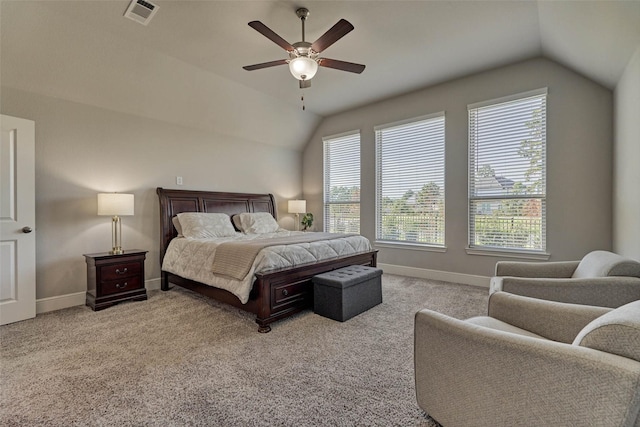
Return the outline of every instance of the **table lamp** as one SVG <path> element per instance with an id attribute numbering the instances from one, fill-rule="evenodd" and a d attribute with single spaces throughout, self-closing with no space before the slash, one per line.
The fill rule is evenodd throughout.
<path id="1" fill-rule="evenodd" d="M 120 254 L 124 253 L 121 244 L 121 221 L 120 216 L 134 215 L 134 194 L 112 193 L 98 193 L 98 215 L 107 215 L 112 216 L 112 247 L 111 254 Z"/>
<path id="2" fill-rule="evenodd" d="M 300 213 L 306 213 L 306 200 L 289 200 L 288 203 L 288 213 L 295 213 L 296 217 L 296 231 L 299 231 L 299 227 L 300 223 L 299 216 Z"/>

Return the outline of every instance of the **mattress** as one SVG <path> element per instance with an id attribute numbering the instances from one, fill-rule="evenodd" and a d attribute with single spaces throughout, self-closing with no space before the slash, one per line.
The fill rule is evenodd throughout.
<path id="1" fill-rule="evenodd" d="M 241 280 L 219 275 L 213 273 L 213 265 L 217 247 L 222 243 L 232 241 L 251 241 L 301 235 L 312 235 L 313 233 L 290 231 L 280 231 L 275 233 L 255 234 L 247 234 L 239 233 L 235 236 L 211 239 L 197 239 L 181 237 L 174 238 L 170 243 L 163 259 L 162 270 L 192 280 L 229 291 L 238 297 L 243 304 L 248 301 L 256 273 L 265 273 L 272 270 L 294 267 L 366 252 L 373 250 L 369 240 L 362 236 L 354 235 L 337 236 L 333 239 L 283 245 L 268 246 L 259 251 L 246 276 Z"/>

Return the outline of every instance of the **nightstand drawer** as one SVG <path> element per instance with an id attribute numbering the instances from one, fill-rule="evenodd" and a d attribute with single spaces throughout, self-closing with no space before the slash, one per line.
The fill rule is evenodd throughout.
<path id="1" fill-rule="evenodd" d="M 109 265 L 101 267 L 101 277 L 104 281 L 111 280 L 120 280 L 137 276 L 139 276 L 141 268 L 141 262 L 131 262 L 128 263 Z"/>
<path id="2" fill-rule="evenodd" d="M 142 283 L 139 276 L 132 277 L 124 278 L 117 280 L 102 281 L 101 286 L 102 295 L 108 295 L 112 294 L 125 292 L 142 288 Z"/>

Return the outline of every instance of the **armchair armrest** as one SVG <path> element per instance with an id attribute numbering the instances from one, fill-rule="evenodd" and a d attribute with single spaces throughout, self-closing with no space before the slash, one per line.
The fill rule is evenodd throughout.
<path id="1" fill-rule="evenodd" d="M 580 424 L 633 426 L 637 418 L 640 401 L 640 363 L 623 357 L 581 347 L 511 334 L 471 324 L 428 310 L 421 310 L 415 316 L 415 367 L 416 395 L 419 406 L 442 425 L 471 426 L 519 425 L 526 423 L 541 425 L 573 425 Z"/>
<path id="2" fill-rule="evenodd" d="M 560 278 L 567 278 L 571 277 L 579 264 L 579 261 L 540 262 L 504 261 L 499 261 L 496 263 L 495 274 L 497 276 L 535 277 Z"/>
<path id="3" fill-rule="evenodd" d="M 640 299 L 640 278 L 634 277 L 608 276 L 609 277 L 585 278 L 534 278 L 512 277 L 495 277 L 491 279 L 490 289 L 491 293 L 502 291 L 514 294 L 536 298 L 561 302 L 615 308 L 630 302 Z"/>
<path id="4" fill-rule="evenodd" d="M 612 309 L 601 307 L 563 303 L 532 298 L 501 292 L 490 295 L 488 312 L 489 316 L 555 341 L 571 344 L 580 331 L 590 322 L 604 314 L 608 313 Z"/>

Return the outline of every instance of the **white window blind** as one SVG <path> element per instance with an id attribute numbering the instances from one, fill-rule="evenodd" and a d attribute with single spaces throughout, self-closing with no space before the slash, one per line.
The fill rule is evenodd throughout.
<path id="1" fill-rule="evenodd" d="M 546 88 L 503 99 L 468 105 L 469 122 L 469 247 L 474 248 L 490 248 L 521 251 L 546 251 Z"/>
<path id="2" fill-rule="evenodd" d="M 376 204 L 376 240 L 380 242 L 396 242 L 445 247 L 445 121 L 444 112 L 436 114 L 403 122 L 379 126 L 375 127 L 376 141 L 376 164 L 377 178 L 376 189 L 377 193 Z"/>
<path id="3" fill-rule="evenodd" d="M 355 132 L 336 136 L 323 138 L 324 146 L 324 231 L 334 233 L 360 233 L 360 132 Z"/>

